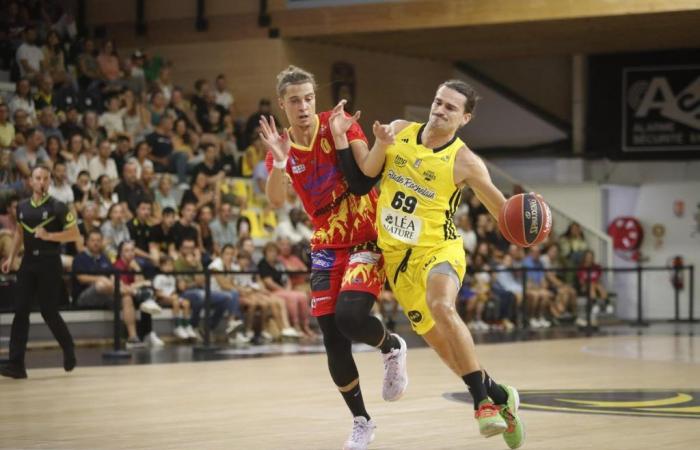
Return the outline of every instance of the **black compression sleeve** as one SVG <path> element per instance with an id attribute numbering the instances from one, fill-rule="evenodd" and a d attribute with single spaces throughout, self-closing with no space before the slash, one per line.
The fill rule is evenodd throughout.
<path id="1" fill-rule="evenodd" d="M 373 186 L 379 181 L 381 174 L 380 174 L 375 177 L 367 177 L 360 169 L 350 148 L 343 148 L 341 149 L 337 149 L 338 161 L 342 172 L 348 182 L 350 193 L 357 195 L 364 195 L 370 192 Z"/>

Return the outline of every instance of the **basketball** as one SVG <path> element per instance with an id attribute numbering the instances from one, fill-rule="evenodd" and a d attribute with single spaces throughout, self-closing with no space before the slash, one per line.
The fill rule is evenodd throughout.
<path id="1" fill-rule="evenodd" d="M 551 230 L 552 221 L 550 208 L 544 201 L 542 197 L 533 193 L 515 195 L 508 199 L 501 209 L 498 222 L 499 230 L 508 241 L 522 247 L 529 247 L 540 243 L 547 239 Z"/>

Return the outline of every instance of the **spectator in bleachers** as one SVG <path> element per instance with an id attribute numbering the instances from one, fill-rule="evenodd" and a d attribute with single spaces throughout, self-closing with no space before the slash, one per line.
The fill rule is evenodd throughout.
<path id="1" fill-rule="evenodd" d="M 172 65 L 170 62 L 166 62 L 161 66 L 157 77 L 153 84 L 156 90 L 160 91 L 163 95 L 164 100 L 166 104 L 170 103 L 174 86 L 172 82 L 171 76 L 172 72 Z"/>
<path id="2" fill-rule="evenodd" d="M 506 269 L 514 269 L 513 258 L 509 252 L 502 257 L 501 263 L 495 267 L 500 270 L 494 274 L 494 282 L 492 288 L 496 291 L 508 292 L 513 297 L 514 303 L 514 307 L 520 309 L 523 301 L 523 294 L 522 275 L 517 275 L 512 271 Z M 513 321 L 513 315 L 507 316 L 510 321 Z M 528 293 L 528 297 L 532 298 L 532 293 Z M 527 303 L 530 304 L 531 300 Z"/>
<path id="3" fill-rule="evenodd" d="M 205 277 L 201 274 L 194 274 L 190 275 L 181 275 L 177 276 L 178 288 L 182 297 L 190 302 L 192 310 L 190 324 L 196 332 L 197 330 L 204 301 L 205 289 Z M 220 292 L 210 291 L 210 298 L 211 304 L 214 310 L 209 323 L 210 329 L 215 329 L 225 312 L 229 311 L 229 326 L 235 323 L 240 312 L 239 299 L 228 296 Z M 202 272 L 203 268 L 195 243 L 192 239 L 187 238 L 182 241 L 179 250 L 179 256 L 175 263 L 175 270 L 179 272 Z M 234 327 L 238 327 L 239 322 Z"/>
<path id="4" fill-rule="evenodd" d="M 97 154 L 89 161 L 89 170 L 91 178 L 94 181 L 101 177 L 102 175 L 106 175 L 114 183 L 118 182 L 119 176 L 116 167 L 116 163 L 111 157 L 112 150 L 110 141 L 105 139 L 99 142 Z"/>
<path id="5" fill-rule="evenodd" d="M 10 148 L 14 146 L 15 134 L 15 127 L 9 119 L 9 107 L 0 100 L 0 150 L 6 149 Z"/>
<path id="6" fill-rule="evenodd" d="M 147 194 L 143 185 L 137 177 L 137 166 L 135 161 L 129 160 L 124 166 L 121 180 L 114 190 L 117 195 L 119 202 L 128 210 L 130 214 L 134 214 L 139 204 L 143 201 L 150 203 L 153 199 Z"/>
<path id="7" fill-rule="evenodd" d="M 130 158 L 132 153 L 130 143 L 130 139 L 128 135 L 124 134 L 120 134 L 115 138 L 116 143 L 115 148 L 111 156 L 115 162 L 118 174 L 123 174 L 123 170 L 125 165 Z"/>
<path id="8" fill-rule="evenodd" d="M 46 138 L 46 143 L 45 148 L 52 166 L 59 162 L 63 162 L 62 149 L 62 145 L 61 141 L 58 137 L 54 135 Z"/>
<path id="9" fill-rule="evenodd" d="M 106 133 L 104 129 L 98 125 L 98 117 L 96 112 L 92 110 L 89 110 L 84 113 L 83 118 L 83 135 L 88 138 L 93 146 L 106 138 Z"/>
<path id="10" fill-rule="evenodd" d="M 25 137 L 28 130 L 32 128 L 32 123 L 30 119 L 29 115 L 26 111 L 22 109 L 18 109 L 12 114 L 15 131 L 15 137 L 14 146 L 15 148 L 21 146 L 25 144 Z"/>
<path id="11" fill-rule="evenodd" d="M 101 223 L 98 216 L 98 209 L 97 204 L 91 201 L 86 201 L 81 212 L 81 220 L 78 225 L 79 230 L 84 239 L 86 239 L 91 231 L 95 230 L 99 231 L 100 229 Z M 78 241 L 76 245 L 81 252 L 84 246 L 82 241 Z"/>
<path id="12" fill-rule="evenodd" d="M 148 276 L 154 273 L 159 260 L 154 258 L 150 251 L 151 232 L 152 228 L 150 224 L 152 204 L 146 199 L 142 199 L 138 201 L 133 218 L 127 222 L 127 226 L 130 238 L 134 241 L 136 258 L 137 262 Z"/>
<path id="13" fill-rule="evenodd" d="M 137 272 L 134 274 L 120 274 L 121 291 L 127 298 L 123 299 L 122 310 L 123 320 L 127 328 L 128 338 L 126 344 L 127 349 L 140 347 L 144 344 L 153 347 L 161 347 L 165 345 L 152 328 L 152 314 L 159 314 L 162 310 L 155 300 L 155 294 L 149 281 L 145 279 L 141 273 L 141 268 L 135 259 L 135 247 L 133 242 L 128 240 L 121 243 L 118 248 L 118 257 L 113 266 L 116 270 Z M 138 306 L 141 313 L 138 334 L 136 329 L 135 312 L 135 306 Z"/>
<path id="14" fill-rule="evenodd" d="M 227 82 L 224 74 L 220 74 L 216 77 L 215 84 L 215 99 L 216 103 L 229 112 L 231 105 L 235 104 L 234 103 L 234 98 L 230 91 L 227 88 Z"/>
<path id="15" fill-rule="evenodd" d="M 126 83 L 138 98 L 146 91 L 146 79 L 144 71 L 144 66 L 145 56 L 143 52 L 139 50 L 135 50 L 132 54 L 130 59 L 128 59 L 128 63 L 124 64 L 126 70 L 124 78 Z"/>
<path id="16" fill-rule="evenodd" d="M 63 137 L 60 130 L 57 125 L 56 117 L 53 110 L 51 106 L 47 106 L 42 109 L 36 109 L 40 111 L 38 117 L 38 124 L 37 128 L 43 133 L 46 138 L 52 137 L 56 137 L 61 142 L 63 141 Z"/>
<path id="17" fill-rule="evenodd" d="M 589 286 L 590 298 L 592 298 L 597 309 L 595 313 L 599 311 L 601 306 L 607 309 L 610 309 L 609 296 L 607 290 L 602 283 L 602 268 L 599 264 L 595 262 L 595 256 L 592 250 L 586 250 L 583 254 L 580 265 L 578 266 L 577 275 L 580 295 L 586 296 L 587 285 Z"/>
<path id="18" fill-rule="evenodd" d="M 50 166 L 49 156 L 43 147 L 44 141 L 44 136 L 42 132 L 36 128 L 32 128 L 27 131 L 25 135 L 25 145 L 15 150 L 13 155 L 15 166 L 22 176 L 29 177 L 32 169 L 41 163 Z"/>
<path id="19" fill-rule="evenodd" d="M 101 77 L 99 66 L 94 53 L 95 51 L 94 39 L 88 38 L 83 41 L 83 51 L 78 57 L 78 81 L 80 88 L 84 91 L 97 88 L 97 85 Z"/>
<path id="20" fill-rule="evenodd" d="M 165 255 L 160 260 L 160 268 L 162 273 L 156 275 L 153 281 L 153 285 L 158 303 L 162 305 L 171 307 L 175 325 L 172 333 L 179 339 L 188 339 L 197 337 L 188 320 L 191 315 L 190 305 L 189 301 L 183 298 L 178 295 L 176 278 L 171 274 L 174 269 L 174 259 L 169 256 Z"/>
<path id="21" fill-rule="evenodd" d="M 551 292 L 547 289 L 547 283 L 545 278 L 544 267 L 541 260 L 541 252 L 539 244 L 529 248 L 527 254 L 523 260 L 522 264 L 523 268 L 528 269 L 526 273 L 528 295 L 529 294 L 533 296 L 533 305 L 529 315 L 531 328 L 550 328 L 551 322 L 547 320 L 546 315 L 549 309 L 553 296 Z"/>
<path id="22" fill-rule="evenodd" d="M 236 224 L 236 231 L 238 235 L 239 239 L 239 247 L 241 239 L 250 239 L 252 243 L 251 233 L 252 231 L 251 223 L 250 219 L 244 215 L 238 217 Z M 255 253 L 249 249 L 244 249 L 255 256 Z"/>
<path id="23" fill-rule="evenodd" d="M 166 207 L 162 210 L 160 223 L 153 225 L 150 235 L 149 250 L 152 259 L 159 260 L 164 256 L 169 256 L 177 260 L 177 247 L 173 227 L 177 219 L 176 213 L 174 209 L 170 207 Z"/>
<path id="24" fill-rule="evenodd" d="M 177 210 L 177 201 L 172 191 L 173 183 L 172 175 L 166 173 L 161 175 L 158 182 L 157 188 L 154 194 L 156 209 L 161 211 L 168 207 Z"/>
<path id="25" fill-rule="evenodd" d="M 75 207 L 78 212 L 82 212 L 85 203 L 89 200 L 93 200 L 93 186 L 90 179 L 88 171 L 83 170 L 79 172 L 76 181 L 72 186 L 74 202 Z M 67 172 L 70 165 L 70 161 L 67 164 Z"/>
<path id="26" fill-rule="evenodd" d="M 22 120 L 17 120 L 16 113 L 19 110 L 26 112 L 28 121 L 27 125 L 32 127 L 36 122 L 36 110 L 34 101 L 31 95 L 31 85 L 29 79 L 25 78 L 21 78 L 16 82 L 15 91 L 9 102 L 10 113 L 15 120 L 15 125 Z"/>
<path id="27" fill-rule="evenodd" d="M 283 337 L 298 338 L 302 336 L 297 330 L 290 326 L 288 313 L 284 299 L 273 294 L 260 283 L 253 274 L 238 274 L 234 276 L 236 285 L 240 287 L 242 297 L 249 296 L 255 301 L 259 302 L 264 310 L 270 318 L 270 320 Z M 251 253 L 240 249 L 240 244 L 236 263 L 233 270 L 248 271 L 255 271 L 256 269 Z M 261 343 L 257 337 L 252 340 L 253 343 Z"/>
<path id="28" fill-rule="evenodd" d="M 180 152 L 175 152 L 170 137 L 173 125 L 173 119 L 165 114 L 160 120 L 154 132 L 148 135 L 146 139 L 151 148 L 151 153 L 147 156 L 154 164 L 156 172 L 160 173 L 165 172 L 176 172 L 178 177 L 178 182 L 182 185 L 187 185 L 187 156 Z"/>
<path id="29" fill-rule="evenodd" d="M 123 207 L 119 203 L 115 203 L 110 206 L 106 219 L 102 224 L 100 228 L 104 238 L 105 248 L 110 258 L 114 258 L 117 254 L 117 250 L 122 242 L 130 241 L 131 237 L 127 226 Z"/>
<path id="30" fill-rule="evenodd" d="M 73 276 L 72 296 L 74 304 L 83 308 L 111 308 L 114 300 L 114 283 L 109 274 L 97 274 L 97 272 L 107 272 L 113 269 L 112 265 L 104 252 L 102 233 L 97 229 L 93 229 L 86 234 L 85 249 L 77 254 L 72 263 L 72 272 L 79 274 Z M 122 291 L 122 305 L 123 309 L 133 308 L 133 304 L 130 299 L 125 298 L 126 291 Z"/>
<path id="31" fill-rule="evenodd" d="M 459 232 L 463 239 L 463 245 L 465 250 L 469 253 L 473 253 L 476 248 L 477 242 L 477 236 L 473 229 L 469 220 L 469 216 L 467 213 L 463 213 L 456 217 L 456 224 Z"/>
<path id="32" fill-rule="evenodd" d="M 45 64 L 45 69 L 59 87 L 70 81 L 69 76 L 66 70 L 65 57 L 62 47 L 61 38 L 58 32 L 54 30 L 50 30 L 47 35 L 45 45 L 42 47 L 43 57 Z"/>
<path id="33" fill-rule="evenodd" d="M 7 189 L 16 190 L 21 188 L 23 184 L 22 178 L 19 172 L 14 167 L 11 150 L 0 150 L 0 190 L 5 190 Z"/>
<path id="34" fill-rule="evenodd" d="M 228 112 L 215 102 L 215 94 L 211 91 L 205 95 L 207 113 L 203 118 L 204 122 L 200 122 L 200 124 L 204 133 L 219 134 L 223 129 L 223 119 Z"/>
<path id="35" fill-rule="evenodd" d="M 20 70 L 20 77 L 34 80 L 41 72 L 45 66 L 44 55 L 40 48 L 36 45 L 37 37 L 37 33 L 36 28 L 32 25 L 28 25 L 24 30 L 22 44 L 18 47 L 16 55 L 16 60 Z"/>
<path id="36" fill-rule="evenodd" d="M 142 170 L 144 166 L 148 163 L 152 163 L 149 158 L 151 152 L 151 148 L 147 141 L 141 141 L 137 143 L 132 155 L 128 160 L 134 162 L 136 165 L 136 177 L 141 180 L 142 176 Z"/>
<path id="37" fill-rule="evenodd" d="M 218 190 L 214 189 L 209 183 L 206 173 L 202 172 L 197 172 L 194 176 L 191 188 L 185 191 L 182 197 L 181 206 L 186 203 L 192 203 L 195 205 L 195 209 L 199 210 L 205 205 L 213 208 L 219 202 L 217 198 Z"/>
<path id="38" fill-rule="evenodd" d="M 308 272 L 309 268 L 300 257 L 294 254 L 291 240 L 286 236 L 281 235 L 277 237 L 277 245 L 279 249 L 279 259 L 286 271 L 301 272 Z M 292 289 L 311 295 L 311 291 L 308 274 L 291 274 L 289 277 L 291 283 Z"/>
<path id="39" fill-rule="evenodd" d="M 252 177 L 254 170 L 260 162 L 265 160 L 266 150 L 259 134 L 259 128 L 255 128 L 252 133 L 250 145 L 246 149 L 243 156 L 241 164 L 241 175 L 244 177 Z"/>
<path id="40" fill-rule="evenodd" d="M 151 121 L 151 126 L 157 127 L 161 120 L 164 116 L 168 115 L 167 104 L 164 93 L 156 89 L 151 92 L 150 100 L 147 106 L 150 115 Z"/>
<path id="41" fill-rule="evenodd" d="M 188 167 L 196 164 L 201 159 L 195 155 L 194 149 L 198 141 L 198 138 L 192 138 L 197 135 L 187 128 L 187 122 L 183 118 L 179 118 L 175 121 L 173 133 L 171 138 L 174 151 L 187 155 Z"/>
<path id="42" fill-rule="evenodd" d="M 103 43 L 97 56 L 96 59 L 100 74 L 100 78 L 104 83 L 107 90 L 116 89 L 122 86 L 120 80 L 121 74 L 117 52 L 114 43 L 111 39 L 107 39 Z"/>
<path id="43" fill-rule="evenodd" d="M 106 103 L 106 109 L 100 116 L 97 124 L 105 129 L 107 136 L 110 140 L 115 139 L 119 135 L 125 133 L 124 120 L 124 111 L 121 107 L 121 101 L 118 95 L 115 93 L 107 98 Z"/>
<path id="44" fill-rule="evenodd" d="M 484 310 L 491 294 L 490 286 L 491 282 L 491 278 L 490 274 L 486 272 L 490 269 L 485 258 L 482 254 L 476 254 L 472 259 L 472 263 L 468 268 L 468 273 L 467 284 L 472 295 L 467 296 L 467 306 L 466 310 L 467 314 L 467 324 L 471 330 L 478 331 L 489 331 L 489 326 L 483 319 Z"/>
<path id="45" fill-rule="evenodd" d="M 288 237 L 292 244 L 295 245 L 305 242 L 310 242 L 313 232 L 304 222 L 306 214 L 302 209 L 294 208 L 290 210 L 287 218 L 282 218 L 277 225 L 275 233 L 278 236 Z"/>
<path id="46" fill-rule="evenodd" d="M 195 226 L 194 221 L 196 214 L 195 204 L 191 203 L 185 203 L 181 205 L 180 212 L 180 218 L 173 226 L 172 233 L 175 240 L 176 247 L 179 248 L 184 240 L 187 239 L 191 240 L 196 243 L 196 250 L 198 259 L 201 259 L 201 255 L 203 250 L 198 228 Z"/>
<path id="47" fill-rule="evenodd" d="M 214 259 L 207 267 L 214 273 L 211 279 L 211 290 L 228 296 L 242 307 L 249 307 L 249 314 L 244 318 L 239 309 L 233 312 L 233 316 L 238 315 L 242 320 L 230 320 L 225 331 L 235 344 L 245 344 L 251 340 L 243 333 L 238 333 L 238 331 L 252 331 L 252 306 L 257 303 L 250 301 L 250 296 L 241 296 L 238 285 L 237 287 L 234 277 L 230 274 L 221 274 L 217 272 L 236 270 L 235 262 L 236 250 L 234 246 L 226 244 L 222 249 L 220 257 Z"/>
<path id="48" fill-rule="evenodd" d="M 307 336 L 314 337 L 315 335 L 309 326 L 309 296 L 305 293 L 293 290 L 288 276 L 284 273 L 285 269 L 282 263 L 278 260 L 279 250 L 275 242 L 269 242 L 264 246 L 263 253 L 263 257 L 258 264 L 258 269 L 262 281 L 264 285 L 271 293 L 284 299 L 286 303 L 290 323 L 293 328 Z"/>
<path id="49" fill-rule="evenodd" d="M 130 89 L 126 89 L 122 95 L 123 107 L 124 131 L 131 137 L 132 144 L 143 140 L 152 130 L 150 113 L 146 107 L 142 103 L 140 96 Z"/>
<path id="50" fill-rule="evenodd" d="M 570 263 L 571 267 L 578 267 L 580 264 L 585 253 L 589 248 L 584 236 L 581 226 L 576 222 L 572 222 L 568 227 L 564 234 L 560 237 L 559 242 L 562 256 Z"/>
<path id="51" fill-rule="evenodd" d="M 214 243 L 211 229 L 210 228 L 210 224 L 213 219 L 213 215 L 212 208 L 208 205 L 204 205 L 199 210 L 194 222 L 198 228 L 198 230 L 204 252 L 202 256 L 205 263 L 211 260 L 214 254 Z"/>
<path id="52" fill-rule="evenodd" d="M 545 275 L 548 287 L 555 297 L 550 307 L 550 314 L 554 320 L 575 318 L 577 305 L 576 302 L 576 291 L 570 284 L 566 283 L 562 276 L 562 272 L 548 271 Z M 565 267 L 560 258 L 559 247 L 556 243 L 549 245 L 546 249 L 545 253 L 541 258 L 544 269 L 562 269 Z"/>
<path id="53" fill-rule="evenodd" d="M 0 215 L 0 230 L 14 234 L 18 225 L 16 214 L 17 206 L 19 202 L 19 196 L 13 193 L 6 197 L 4 203 L 3 211 Z"/>
<path id="54" fill-rule="evenodd" d="M 71 105 L 66 108 L 65 120 L 58 127 L 65 141 L 69 142 L 69 145 L 75 135 L 79 135 L 81 139 L 81 146 L 82 144 L 82 136 L 83 128 L 79 120 L 80 117 L 78 109 L 76 105 Z"/>
<path id="55" fill-rule="evenodd" d="M 267 117 L 272 116 L 278 129 L 282 129 L 282 124 L 272 112 L 271 104 L 269 99 L 263 98 L 259 100 L 258 110 L 248 117 L 244 131 L 245 145 L 246 147 L 252 143 L 254 139 L 258 136 L 259 132 L 255 130 L 259 128 L 260 119 L 263 115 Z"/>
<path id="56" fill-rule="evenodd" d="M 51 196 L 66 204 L 71 209 L 73 209 L 74 199 L 74 194 L 71 186 L 66 177 L 66 165 L 61 159 L 54 164 L 52 172 L 52 181 L 48 191 Z"/>
<path id="57" fill-rule="evenodd" d="M 172 91 L 172 95 L 170 101 L 169 108 L 175 115 L 177 120 L 184 120 L 186 124 L 187 129 L 194 132 L 193 137 L 202 132 L 201 128 L 198 123 L 195 114 L 189 101 L 184 96 L 182 89 L 176 86 Z M 193 149 L 197 147 L 197 145 L 193 143 Z"/>
<path id="58" fill-rule="evenodd" d="M 193 168 L 193 184 L 196 184 L 196 176 L 203 172 L 209 185 L 213 186 L 224 178 L 225 174 L 223 170 L 223 166 L 220 159 L 220 153 L 218 145 L 211 143 L 207 143 L 202 146 L 203 152 L 203 160 Z"/>
<path id="59" fill-rule="evenodd" d="M 230 203 L 222 202 L 218 210 L 217 217 L 211 222 L 210 227 L 212 235 L 215 254 L 220 254 L 221 248 L 228 244 L 235 245 L 237 241 L 237 234 L 235 224 L 232 215 L 232 207 Z"/>
<path id="60" fill-rule="evenodd" d="M 40 111 L 50 106 L 52 110 L 57 108 L 56 99 L 54 95 L 54 81 L 51 75 L 47 73 L 42 73 L 37 78 L 37 83 L 38 87 L 33 97 L 34 101 L 35 110 Z"/>

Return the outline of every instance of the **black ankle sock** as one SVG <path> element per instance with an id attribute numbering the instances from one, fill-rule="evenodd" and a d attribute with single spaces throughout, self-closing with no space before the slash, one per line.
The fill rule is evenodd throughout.
<path id="1" fill-rule="evenodd" d="M 507 403 L 508 398 L 508 394 L 506 390 L 499 385 L 484 371 L 485 378 L 484 380 L 484 384 L 489 397 L 492 399 L 495 404 L 499 405 L 503 405 Z"/>
<path id="2" fill-rule="evenodd" d="M 362 416 L 369 420 L 370 420 L 370 417 L 366 411 L 359 383 L 355 387 L 350 390 L 345 392 L 340 392 L 347 405 L 354 417 Z"/>
<path id="3" fill-rule="evenodd" d="M 470 393 L 473 399 L 474 403 L 474 409 L 477 410 L 480 403 L 485 400 L 488 400 L 488 396 L 486 390 L 483 377 L 482 371 L 479 370 L 462 376 L 463 381 L 467 384 Z"/>
<path id="4" fill-rule="evenodd" d="M 378 347 L 382 353 L 389 353 L 391 350 L 400 348 L 400 343 L 398 339 L 392 334 L 389 331 L 385 330 L 384 338 L 382 344 Z"/>

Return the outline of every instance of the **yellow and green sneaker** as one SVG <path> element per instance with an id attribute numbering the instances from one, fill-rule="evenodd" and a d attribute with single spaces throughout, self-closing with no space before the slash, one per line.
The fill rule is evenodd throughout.
<path id="1" fill-rule="evenodd" d="M 499 407 L 495 406 L 490 400 L 483 400 L 475 413 L 475 417 L 478 421 L 480 434 L 485 437 L 491 437 L 503 433 L 507 429 L 507 425 L 500 413 Z"/>
<path id="2" fill-rule="evenodd" d="M 514 387 L 506 385 L 500 385 L 508 394 L 507 405 L 499 405 L 500 411 L 500 415 L 507 424 L 507 428 L 503 433 L 503 438 L 510 449 L 516 449 L 523 445 L 525 438 L 525 431 L 523 423 L 517 413 L 520 405 L 520 401 L 518 392 Z"/>

